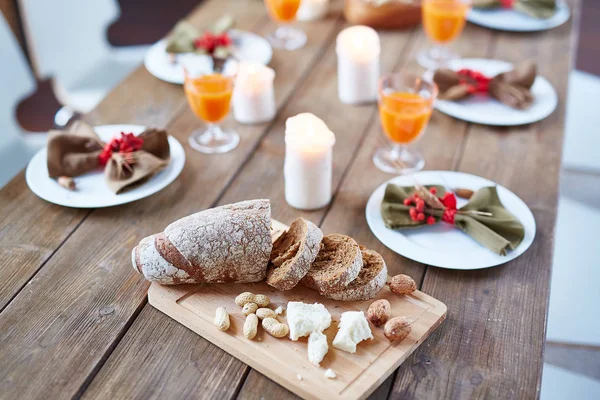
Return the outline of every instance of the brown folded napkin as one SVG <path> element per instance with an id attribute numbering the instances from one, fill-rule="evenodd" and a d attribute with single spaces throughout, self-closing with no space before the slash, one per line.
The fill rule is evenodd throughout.
<path id="1" fill-rule="evenodd" d="M 57 178 L 62 176 L 73 177 L 81 175 L 98 168 L 104 167 L 105 178 L 108 186 L 116 194 L 140 184 L 168 165 L 170 158 L 170 149 L 166 130 L 148 129 L 137 136 L 123 132 L 120 137 L 115 137 L 108 143 L 103 143 L 90 125 L 77 120 L 71 127 L 64 131 L 54 130 L 49 132 L 47 151 L 47 165 L 50 178 Z"/>
<path id="2" fill-rule="evenodd" d="M 499 74 L 492 78 L 486 76 L 476 71 L 465 69 L 457 71 L 446 69 L 440 69 L 435 72 L 433 79 L 439 89 L 439 98 L 443 100 L 457 101 L 478 93 L 486 93 L 509 106 L 518 109 L 527 109 L 533 102 L 534 98 L 530 90 L 537 74 L 537 68 L 535 63 L 531 61 L 525 61 L 512 70 L 504 73 Z"/>
<path id="3" fill-rule="evenodd" d="M 473 0 L 473 8 L 512 8 L 528 15 L 534 18 L 546 19 L 552 17 L 556 11 L 556 0 Z"/>
<path id="4" fill-rule="evenodd" d="M 505 209 L 498 196 L 496 187 L 485 187 L 475 192 L 467 204 L 459 209 L 456 209 L 456 198 L 452 193 L 446 192 L 442 186 L 424 186 L 423 191 L 429 191 L 434 190 L 439 200 L 440 208 L 434 208 L 426 205 L 422 212 L 424 217 L 419 218 L 417 210 L 419 201 L 414 196 L 416 191 L 415 187 L 403 187 L 388 183 L 381 206 L 381 212 L 386 227 L 393 229 L 417 228 L 429 224 L 434 224 L 442 221 L 452 224 L 492 251 L 502 256 L 506 255 L 508 250 L 513 250 L 520 244 L 524 237 L 524 227 L 518 219 Z"/>

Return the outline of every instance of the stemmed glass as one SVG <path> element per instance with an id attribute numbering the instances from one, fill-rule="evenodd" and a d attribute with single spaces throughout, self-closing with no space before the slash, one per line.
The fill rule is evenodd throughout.
<path id="1" fill-rule="evenodd" d="M 190 107 L 196 116 L 206 124 L 205 129 L 195 129 L 188 139 L 191 147 L 203 153 L 225 153 L 235 148 L 239 142 L 239 135 L 232 129 L 223 130 L 219 124 L 228 116 L 230 109 L 230 104 L 234 86 L 235 73 L 208 73 L 202 69 L 184 68 L 185 79 L 184 84 L 184 89 Z"/>
<path id="2" fill-rule="evenodd" d="M 307 38 L 305 33 L 299 29 L 287 25 L 296 19 L 296 15 L 302 0 L 264 0 L 268 13 L 273 20 L 278 23 L 278 28 L 273 32 L 267 35 L 267 39 L 273 47 L 282 49 L 293 50 L 301 48 L 305 45 Z"/>
<path id="3" fill-rule="evenodd" d="M 384 132 L 392 143 L 391 147 L 386 146 L 377 150 L 373 158 L 375 165 L 383 171 L 398 174 L 408 174 L 421 170 L 425 163 L 419 153 L 408 150 L 407 145 L 416 141 L 424 131 L 429 121 L 433 107 L 433 103 L 438 93 L 438 89 L 435 83 L 426 81 L 416 74 L 400 72 L 381 76 L 379 83 L 379 94 L 378 98 L 380 119 Z"/>
<path id="4" fill-rule="evenodd" d="M 420 65 L 430 70 L 434 70 L 446 66 L 452 60 L 458 58 L 458 55 L 451 50 L 448 45 L 459 37 L 463 30 L 466 21 L 467 15 L 471 8 L 472 0 L 423 0 L 422 5 L 422 13 L 424 29 L 429 39 L 434 42 L 434 46 L 419 53 L 417 59 Z"/>

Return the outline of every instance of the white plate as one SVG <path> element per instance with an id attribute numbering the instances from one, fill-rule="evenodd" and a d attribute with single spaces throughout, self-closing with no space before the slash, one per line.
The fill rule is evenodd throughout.
<path id="1" fill-rule="evenodd" d="M 535 98 L 533 103 L 527 110 L 519 110 L 508 106 L 486 95 L 475 95 L 460 101 L 437 100 L 434 107 L 442 112 L 455 118 L 474 123 L 499 126 L 512 126 L 532 123 L 543 119 L 550 115 L 556 108 L 558 104 L 558 98 L 556 92 L 548 80 L 538 75 L 531 89 L 532 94 Z M 449 68 L 456 70 L 467 68 L 479 71 L 486 75 L 491 76 L 513 69 L 515 65 L 503 61 L 487 59 L 459 59 L 451 62 Z M 424 73 L 424 79 L 431 80 L 432 72 Z"/>
<path id="2" fill-rule="evenodd" d="M 172 63 L 166 51 L 167 39 L 163 39 L 150 47 L 144 59 L 144 65 L 150 73 L 159 79 L 176 84 L 184 84 L 184 78 L 182 66 L 186 61 L 190 61 L 197 65 L 200 63 L 205 64 L 206 71 L 210 72 L 212 68 L 212 62 L 209 56 L 190 53 L 177 54 L 177 63 Z M 230 30 L 229 33 L 234 43 L 233 48 L 233 57 L 239 61 L 254 61 L 267 65 L 270 61 L 272 57 L 272 49 L 267 40 L 260 36 L 250 32 L 235 30 Z"/>
<path id="3" fill-rule="evenodd" d="M 561 0 L 557 5 L 556 13 L 551 17 L 547 19 L 539 19 L 531 17 L 515 10 L 498 8 L 490 10 L 480 9 L 472 9 L 469 14 L 467 19 L 472 23 L 493 29 L 506 31 L 523 32 L 529 32 L 547 30 L 557 27 L 565 23 L 570 18 L 570 11 L 568 5 Z"/>
<path id="4" fill-rule="evenodd" d="M 512 260 L 524 253 L 532 243 L 537 229 L 533 215 L 525 203 L 511 191 L 484 178 L 464 173 L 448 171 L 425 171 L 414 175 L 420 184 L 440 184 L 451 187 L 459 187 L 477 190 L 483 187 L 496 185 L 499 197 L 505 207 L 523 223 L 525 230 L 525 236 L 523 241 L 515 250 L 511 251 L 505 256 L 498 255 L 483 246 L 458 229 L 445 223 L 440 223 L 415 229 L 393 230 L 386 228 L 380 212 L 380 208 L 386 185 L 392 183 L 403 186 L 410 186 L 415 184 L 412 176 L 399 176 L 378 187 L 371 196 L 366 207 L 366 216 L 369 227 L 375 236 L 385 245 L 393 251 L 405 257 L 428 265 L 450 269 L 467 270 L 486 268 L 496 266 Z M 458 207 L 463 206 L 467 201 L 458 197 Z"/>
<path id="5" fill-rule="evenodd" d="M 76 208 L 97 208 L 113 206 L 132 202 L 149 196 L 161 190 L 175 180 L 183 168 L 185 161 L 185 155 L 183 147 L 174 137 L 168 136 L 171 159 L 169 165 L 141 185 L 117 195 L 110 191 L 105 181 L 104 174 L 101 170 L 91 172 L 74 178 L 76 183 L 76 190 L 70 191 L 58 185 L 57 181 L 48 176 L 47 163 L 47 148 L 40 150 L 29 163 L 26 170 L 26 181 L 31 190 L 39 197 L 49 202 L 64 206 Z M 131 132 L 137 135 L 144 131 L 145 127 L 138 125 L 106 125 L 93 128 L 99 137 L 106 142 L 121 132 Z"/>

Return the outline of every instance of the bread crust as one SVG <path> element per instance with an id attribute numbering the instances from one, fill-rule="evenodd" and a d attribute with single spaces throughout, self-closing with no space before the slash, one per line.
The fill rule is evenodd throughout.
<path id="1" fill-rule="evenodd" d="M 269 285 L 283 291 L 291 289 L 297 285 L 306 274 L 318 253 L 323 235 L 322 230 L 311 222 L 303 218 L 298 218 L 291 224 L 289 229 L 278 238 L 273 245 L 273 250 L 270 259 L 266 280 Z M 294 239 L 290 246 L 286 249 L 279 249 L 286 241 L 291 241 Z M 289 254 L 287 258 L 281 255 L 289 249 L 295 252 L 295 254 Z M 292 238 L 288 235 L 296 234 L 301 231 L 301 238 Z"/>
<path id="2" fill-rule="evenodd" d="M 181 219 L 169 225 L 164 232 L 144 238 L 132 252 L 132 261 L 135 269 L 144 274 L 146 279 L 164 284 L 230 282 L 256 282 L 265 279 L 267 266 L 272 247 L 270 232 L 271 224 L 270 201 L 261 199 L 242 202 L 206 210 Z"/>

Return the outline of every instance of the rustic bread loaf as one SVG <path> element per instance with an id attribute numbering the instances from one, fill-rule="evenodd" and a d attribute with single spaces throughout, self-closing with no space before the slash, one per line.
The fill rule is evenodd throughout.
<path id="1" fill-rule="evenodd" d="M 323 237 L 321 248 L 317 256 L 310 269 L 301 282 L 306 286 L 322 293 L 329 293 L 341 291 L 358 276 L 363 264 L 362 255 L 359 246 L 353 238 L 344 235 L 338 234 L 331 234 Z"/>
<path id="2" fill-rule="evenodd" d="M 337 292 L 323 293 L 324 296 L 335 300 L 348 301 L 355 301 L 368 300 L 374 298 L 377 294 L 385 285 L 387 278 L 387 267 L 382 256 L 372 250 L 369 250 L 361 246 L 363 262 L 363 266 L 357 278 L 350 283 L 345 289 Z"/>
<path id="3" fill-rule="evenodd" d="M 147 280 L 167 284 L 229 282 L 255 282 L 264 280 L 272 247 L 270 232 L 271 226 L 271 210 L 269 200 L 260 199 L 241 202 L 206 210 L 181 219 L 171 224 L 162 232 L 143 239 L 132 251 L 132 262 L 135 270 L 143 274 Z"/>
<path id="4" fill-rule="evenodd" d="M 306 274 L 318 254 L 323 236 L 322 231 L 315 225 L 311 222 L 302 218 L 298 218 L 291 224 L 289 229 L 285 232 L 274 242 L 267 274 L 267 283 L 272 286 L 280 290 L 289 290 L 296 286 Z"/>

